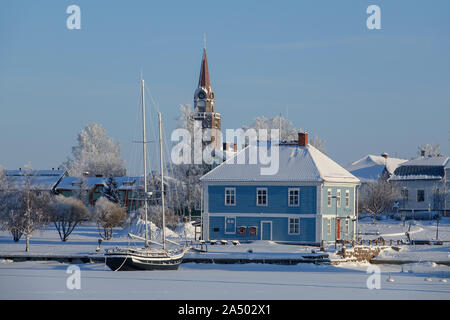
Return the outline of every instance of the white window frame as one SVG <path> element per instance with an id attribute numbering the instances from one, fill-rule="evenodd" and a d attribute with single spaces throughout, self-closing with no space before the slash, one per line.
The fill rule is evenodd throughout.
<path id="1" fill-rule="evenodd" d="M 347 189 L 345 191 L 345 207 L 348 208 L 349 208 L 350 204 L 350 191 L 351 190 Z"/>
<path id="2" fill-rule="evenodd" d="M 225 198 L 224 200 L 225 206 L 236 206 L 236 188 L 227 187 L 226 189 L 225 187 Z M 227 203 L 227 191 L 231 191 L 233 193 L 233 197 L 234 201 L 233 203 Z M 231 196 L 230 194 L 230 198 L 231 200 Z"/>
<path id="3" fill-rule="evenodd" d="M 298 207 L 300 204 L 300 188 L 289 188 L 288 191 L 288 206 L 291 207 Z M 291 198 L 291 192 L 294 192 L 297 191 L 297 203 L 291 204 L 290 200 Z M 294 197 L 293 195 L 294 199 L 295 199 L 295 194 Z"/>
<path id="4" fill-rule="evenodd" d="M 348 235 L 350 231 L 348 230 L 350 230 L 349 227 L 349 219 L 345 219 L 345 234 Z"/>
<path id="5" fill-rule="evenodd" d="M 259 206 L 268 206 L 268 188 L 257 188 L 256 193 L 256 205 Z M 258 195 L 259 191 L 264 191 L 265 193 L 265 200 L 266 200 L 265 204 L 260 204 L 258 200 L 259 200 L 259 199 Z"/>
<path id="6" fill-rule="evenodd" d="M 332 205 L 332 191 L 331 189 L 327 189 L 327 201 L 328 207 L 331 207 Z"/>
<path id="7" fill-rule="evenodd" d="M 294 217 L 289 217 L 288 220 L 288 235 L 300 235 L 300 218 Z M 291 229 L 291 220 L 294 220 L 293 225 L 294 223 L 294 231 L 295 229 L 295 224 L 299 225 L 298 226 L 298 232 L 292 232 Z M 297 222 L 295 221 L 296 219 L 297 221 Z"/>
<path id="8" fill-rule="evenodd" d="M 337 189 L 336 192 L 336 204 L 337 208 L 340 208 L 341 206 L 341 189 Z"/>

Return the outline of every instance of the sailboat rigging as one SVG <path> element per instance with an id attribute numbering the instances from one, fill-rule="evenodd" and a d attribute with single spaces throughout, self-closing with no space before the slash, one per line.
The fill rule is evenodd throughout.
<path id="1" fill-rule="evenodd" d="M 188 248 L 166 238 L 165 229 L 165 204 L 164 169 L 164 165 L 162 141 L 162 115 L 158 111 L 159 129 L 160 165 L 161 175 L 161 195 L 162 217 L 162 242 L 160 243 L 149 239 L 148 230 L 148 201 L 151 194 L 148 190 L 147 185 L 146 148 L 147 141 L 146 138 L 145 112 L 145 84 L 143 79 L 141 80 L 142 100 L 142 113 L 143 139 L 144 185 L 144 201 L 145 236 L 141 237 L 133 234 L 128 234 L 129 237 L 140 241 L 144 241 L 145 245 L 144 248 L 121 248 L 107 249 L 105 253 L 105 262 L 108 267 L 114 271 L 149 270 L 174 270 L 178 269 Z M 167 250 L 166 242 L 177 245 L 175 249 Z M 150 243 L 161 246 L 163 248 L 154 248 L 150 247 Z"/>

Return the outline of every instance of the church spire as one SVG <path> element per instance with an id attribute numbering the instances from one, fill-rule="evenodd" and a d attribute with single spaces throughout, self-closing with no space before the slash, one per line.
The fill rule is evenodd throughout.
<path id="1" fill-rule="evenodd" d="M 206 89 L 209 94 L 210 88 L 211 90 L 210 84 L 210 80 L 208 66 L 206 51 L 205 47 L 203 51 L 203 56 L 201 64 L 201 68 L 200 73 L 198 87 L 200 88 L 202 87 Z"/>

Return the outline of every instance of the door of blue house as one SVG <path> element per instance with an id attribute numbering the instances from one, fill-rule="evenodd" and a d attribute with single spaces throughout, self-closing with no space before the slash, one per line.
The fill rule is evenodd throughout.
<path id="1" fill-rule="evenodd" d="M 235 234 L 236 232 L 236 219 L 235 217 L 229 218 L 231 217 L 226 217 L 225 220 L 225 234 Z"/>
<path id="2" fill-rule="evenodd" d="M 270 221 L 262 221 L 261 224 L 261 240 L 272 240 L 272 222 Z"/>

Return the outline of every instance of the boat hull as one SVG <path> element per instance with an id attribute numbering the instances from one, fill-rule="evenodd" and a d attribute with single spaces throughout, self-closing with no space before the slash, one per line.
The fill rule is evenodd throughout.
<path id="1" fill-rule="evenodd" d="M 138 256 L 128 255 L 111 254 L 109 255 L 105 255 L 105 263 L 111 270 L 116 271 L 140 271 L 163 270 L 177 270 L 183 259 L 183 255 L 178 255 L 173 257 L 167 258 L 156 258 L 152 257 L 150 258 Z"/>

